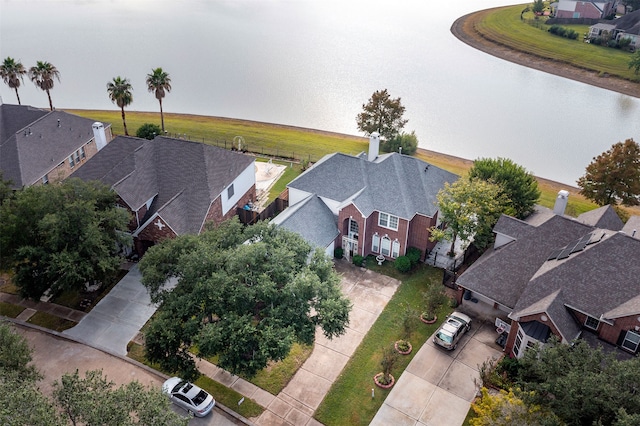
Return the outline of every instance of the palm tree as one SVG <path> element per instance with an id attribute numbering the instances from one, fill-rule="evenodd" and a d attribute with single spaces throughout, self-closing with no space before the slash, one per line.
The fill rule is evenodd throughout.
<path id="1" fill-rule="evenodd" d="M 54 86 L 54 77 L 60 82 L 60 74 L 56 67 L 50 63 L 45 61 L 37 61 L 36 66 L 31 67 L 29 71 L 29 76 L 32 82 L 38 87 L 46 92 L 49 100 L 50 109 L 53 110 L 52 99 L 51 101 L 50 91 Z"/>
<path id="2" fill-rule="evenodd" d="M 19 105 L 21 105 L 20 96 L 19 98 L 18 89 L 23 81 L 23 78 L 27 71 L 21 62 L 17 61 L 10 57 L 7 57 L 0 66 L 0 75 L 5 83 L 11 88 L 15 90 Z"/>
<path id="3" fill-rule="evenodd" d="M 148 74 L 146 81 L 149 92 L 155 92 L 155 96 L 158 100 L 160 105 L 161 121 L 161 127 L 163 134 L 165 130 L 162 104 L 162 100 L 165 96 L 165 92 L 171 92 L 171 80 L 168 73 L 164 72 L 161 67 L 154 69 L 152 69 L 152 73 Z"/>
<path id="4" fill-rule="evenodd" d="M 112 79 L 114 80 L 106 85 L 111 101 L 117 104 L 121 109 L 125 135 L 129 136 L 126 124 L 124 108 L 132 103 L 133 99 L 132 90 L 133 90 L 132 86 L 127 78 L 122 78 L 119 76 Z"/>

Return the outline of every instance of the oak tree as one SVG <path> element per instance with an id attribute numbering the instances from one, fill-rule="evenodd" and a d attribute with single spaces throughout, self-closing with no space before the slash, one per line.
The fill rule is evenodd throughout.
<path id="1" fill-rule="evenodd" d="M 356 120 L 358 129 L 369 135 L 377 131 L 384 141 L 389 141 L 395 137 L 404 127 L 408 120 L 402 118 L 406 108 L 401 103 L 401 98 L 391 98 L 387 89 L 379 91 L 375 91 L 367 103 L 363 105 L 363 112 L 357 115 Z"/>
<path id="2" fill-rule="evenodd" d="M 284 229 L 263 222 L 244 228 L 236 218 L 226 222 L 197 236 L 182 236 L 162 243 L 151 248 L 140 263 L 143 284 L 149 289 L 153 300 L 162 302 L 162 306 L 150 324 L 145 339 L 147 358 L 170 370 L 192 377 L 197 374 L 189 349 L 196 343 L 199 355 L 205 357 L 218 355 L 218 365 L 233 373 L 241 373 L 251 376 L 266 366 L 269 361 L 282 359 L 288 354 L 294 341 L 310 344 L 314 341 L 316 327 L 320 326 L 326 337 L 331 338 L 344 334 L 351 304 L 340 291 L 339 280 L 332 263 L 321 251 L 316 251 L 298 235 Z M 162 286 L 171 277 L 177 278 L 177 285 L 170 291 Z"/>
<path id="3" fill-rule="evenodd" d="M 506 201 L 501 192 L 501 188 L 496 184 L 478 179 L 468 179 L 462 178 L 452 184 L 445 183 L 445 187 L 438 192 L 437 196 L 440 220 L 447 226 L 443 229 L 436 227 L 430 228 L 432 240 L 446 239 L 451 242 L 450 255 L 454 254 L 456 240 L 459 238 L 467 244 L 472 240 L 477 247 L 482 249 L 490 243 L 491 231 L 500 215 L 505 211 Z"/>
<path id="4" fill-rule="evenodd" d="M 520 219 L 523 219 L 533 212 L 535 204 L 541 193 L 536 178 L 523 167 L 506 158 L 498 158 L 494 159 L 486 158 L 482 158 L 475 161 L 469 172 L 469 177 L 492 182 L 498 185 L 507 202 L 507 209 L 505 213 L 512 215 Z"/>
<path id="5" fill-rule="evenodd" d="M 23 296 L 39 299 L 49 287 L 54 293 L 64 289 L 81 289 L 86 283 L 95 284 L 112 278 L 119 269 L 122 260 L 117 247 L 131 244 L 131 236 L 126 233 L 129 217 L 126 211 L 116 206 L 116 193 L 100 182 L 87 182 L 77 179 L 68 179 L 59 184 L 31 186 L 17 192 L 0 206 L 0 242 L 3 265 L 12 265 L 15 272 L 14 281 Z"/>
<path id="6" fill-rule="evenodd" d="M 627 139 L 624 143 L 620 142 L 616 143 L 608 150 L 598 156 L 587 166 L 585 175 L 578 179 L 577 184 L 581 189 L 579 193 L 601 206 L 612 204 L 620 204 L 628 206 L 640 205 L 640 146 L 632 139 Z"/>

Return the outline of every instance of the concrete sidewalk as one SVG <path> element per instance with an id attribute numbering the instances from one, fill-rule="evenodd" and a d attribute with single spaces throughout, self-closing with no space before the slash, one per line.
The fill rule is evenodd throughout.
<path id="1" fill-rule="evenodd" d="M 35 301 L 28 299 L 24 299 L 17 295 L 0 292 L 0 302 L 3 302 L 25 307 L 26 309 L 15 318 L 19 320 L 26 321 L 34 315 L 37 311 L 43 312 L 62 318 L 75 322 L 80 322 L 87 314 L 84 312 L 76 310 L 60 305 L 54 303 Z"/>

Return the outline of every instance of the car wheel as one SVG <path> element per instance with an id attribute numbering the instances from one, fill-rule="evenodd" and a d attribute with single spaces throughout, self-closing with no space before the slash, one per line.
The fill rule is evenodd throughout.
<path id="1" fill-rule="evenodd" d="M 456 349 L 457 348 L 457 344 L 453 345 L 452 350 L 451 348 L 452 351 Z"/>

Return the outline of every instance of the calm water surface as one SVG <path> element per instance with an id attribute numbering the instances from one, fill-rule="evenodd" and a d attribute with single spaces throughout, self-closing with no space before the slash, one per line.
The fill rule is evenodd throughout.
<path id="1" fill-rule="evenodd" d="M 62 74 L 52 93 L 54 105 L 60 108 L 115 109 L 106 93 L 106 83 L 116 76 L 129 77 L 135 89 L 132 110 L 157 111 L 157 100 L 146 90 L 144 79 L 150 69 L 160 66 L 171 74 L 173 90 L 164 100 L 165 111 L 221 116 L 287 124 L 359 135 L 354 119 L 374 90 L 387 88 L 393 97 L 401 97 L 406 109 L 407 131 L 416 130 L 422 147 L 470 159 L 501 156 L 513 159 L 538 175 L 573 185 L 593 156 L 628 138 L 640 139 L 640 100 L 519 66 L 474 50 L 453 37 L 448 29 L 456 18 L 472 11 L 514 3 L 507 0 L 463 0 L 443 4 L 421 1 L 306 0 L 160 1 L 124 0 L 0 0 L 0 58 L 15 57 L 28 67 L 43 59 L 55 64 Z M 46 95 L 27 80 L 19 91 L 23 103 L 46 108 Z M 15 94 L 5 85 L 0 86 L 3 102 L 16 103 Z"/>

